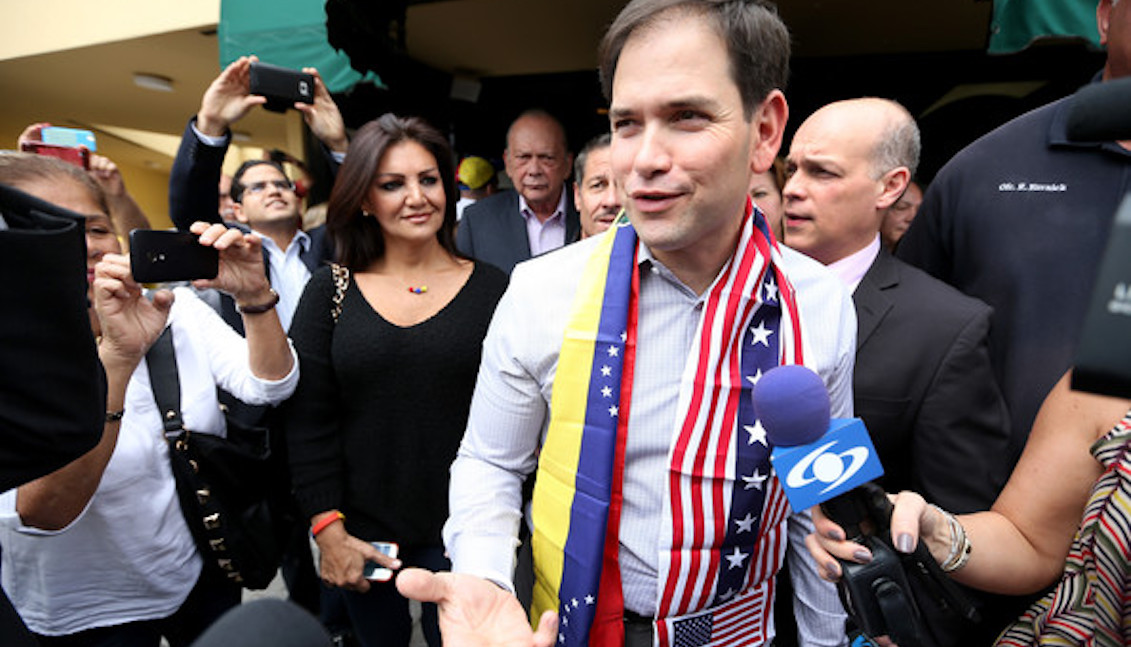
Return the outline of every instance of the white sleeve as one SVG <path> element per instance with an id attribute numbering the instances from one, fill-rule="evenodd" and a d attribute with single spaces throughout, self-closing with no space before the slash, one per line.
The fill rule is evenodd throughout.
<path id="1" fill-rule="evenodd" d="M 299 375 L 299 362 L 292 343 L 288 338 L 288 348 L 292 358 L 292 369 L 287 375 L 277 380 L 268 380 L 257 377 L 251 372 L 247 342 L 212 309 L 190 290 L 179 287 L 175 292 L 179 318 L 183 316 L 186 330 L 192 337 L 194 345 L 199 345 L 206 349 L 207 360 L 215 383 L 242 401 L 254 405 L 278 404 L 288 398 L 297 387 Z"/>
<path id="2" fill-rule="evenodd" d="M 451 471 L 449 502 L 450 516 L 443 530 L 444 543 L 452 562 L 452 571 L 480 576 L 511 589 L 521 512 L 523 481 L 534 471 L 542 432 L 548 412 L 547 398 L 542 387 L 545 382 L 541 374 L 537 339 L 547 339 L 538 319 L 538 309 L 524 296 L 532 293 L 522 289 L 523 273 L 516 270 L 509 288 L 500 301 L 484 341 L 483 353 L 465 435 Z"/>
<path id="3" fill-rule="evenodd" d="M 834 584 L 821 578 L 817 570 L 815 561 L 810 556 L 804 544 L 805 538 L 815 530 L 808 510 L 791 515 L 788 521 L 788 547 L 787 556 L 794 599 L 794 612 L 797 628 L 799 646 L 804 647 L 836 647 L 847 645 L 846 624 L 847 617 Z"/>

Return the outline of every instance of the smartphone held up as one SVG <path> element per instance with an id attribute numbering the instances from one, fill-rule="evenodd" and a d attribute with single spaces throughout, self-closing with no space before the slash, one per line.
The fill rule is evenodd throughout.
<path id="1" fill-rule="evenodd" d="M 154 283 L 216 278 L 219 270 L 219 252 L 213 247 L 201 245 L 198 236 L 189 232 L 136 229 L 130 232 L 130 256 L 131 272 L 136 282 L 143 283 Z"/>
<path id="2" fill-rule="evenodd" d="M 249 76 L 249 94 L 267 97 L 267 101 L 263 107 L 268 110 L 276 112 L 284 112 L 293 106 L 296 102 L 310 104 L 314 102 L 315 79 L 312 74 L 255 61 L 250 63 Z"/>

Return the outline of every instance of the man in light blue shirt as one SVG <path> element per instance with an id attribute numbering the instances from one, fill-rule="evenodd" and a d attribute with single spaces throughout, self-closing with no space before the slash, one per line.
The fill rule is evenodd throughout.
<path id="1" fill-rule="evenodd" d="M 756 425 L 738 425 L 745 391 L 762 373 L 746 370 L 747 354 L 774 342 L 767 366 L 800 361 L 823 377 L 835 417 L 851 416 L 851 383 L 856 325 L 851 300 L 833 275 L 810 259 L 772 246 L 747 193 L 753 173 L 768 170 L 779 148 L 789 110 L 781 89 L 788 75 L 789 37 L 771 5 L 740 0 L 632 0 L 614 21 L 602 44 L 601 69 L 612 131 L 611 167 L 629 222 L 516 267 L 488 332 L 464 441 L 452 469 L 450 517 L 443 534 L 454 567 L 449 575 L 410 570 L 397 577 L 403 595 L 439 604 L 444 641 L 468 645 L 767 645 L 773 640 L 774 575 L 789 557 L 801 645 L 845 645 L 844 614 L 834 589 L 821 582 L 802 545 L 812 526 L 808 513 L 775 504 L 781 485 L 769 469 L 730 470 L 732 455 L 768 451 Z M 564 498 L 555 484 L 577 480 L 576 491 L 596 492 L 575 467 L 608 416 L 617 418 L 615 473 L 622 477 L 606 516 L 571 519 L 565 552 L 578 560 L 542 561 L 541 545 L 556 522 L 539 511 Z M 515 538 L 521 519 L 521 486 L 538 464 L 539 473 L 534 500 L 535 606 L 560 605 L 542 614 L 533 633 L 512 590 Z M 608 559 L 593 593 L 568 594 L 563 572 L 600 551 L 570 552 L 571 540 L 603 521 L 620 531 L 600 531 Z M 622 312 L 608 285 L 624 283 L 630 277 L 627 324 L 595 337 L 576 325 L 594 301 Z M 557 396 L 577 392 L 580 347 L 595 347 L 591 363 L 602 377 L 625 368 L 611 390 L 589 390 L 586 417 L 568 417 L 578 407 Z M 760 282 L 772 272 L 780 282 L 755 293 L 734 278 L 753 266 Z M 781 325 L 752 320 L 772 302 L 781 305 Z M 565 427 L 582 428 L 579 450 L 557 441 Z M 726 367 L 706 349 L 723 347 L 742 357 Z M 746 492 L 764 494 L 766 505 L 739 502 Z M 615 398 L 601 410 L 602 397 Z"/>

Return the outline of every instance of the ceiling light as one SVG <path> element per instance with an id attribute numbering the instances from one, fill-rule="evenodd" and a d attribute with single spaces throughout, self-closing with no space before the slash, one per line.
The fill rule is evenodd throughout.
<path id="1" fill-rule="evenodd" d="M 173 92 L 173 80 L 164 76 L 154 74 L 135 72 L 133 75 L 133 81 L 136 86 L 154 91 L 169 92 Z"/>

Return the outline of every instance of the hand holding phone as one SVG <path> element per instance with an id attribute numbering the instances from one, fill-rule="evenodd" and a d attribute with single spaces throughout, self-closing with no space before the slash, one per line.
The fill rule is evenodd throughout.
<path id="1" fill-rule="evenodd" d="M 283 112 L 297 103 L 313 104 L 314 100 L 315 81 L 312 74 L 268 64 L 257 61 L 251 61 L 249 69 L 249 94 L 263 96 L 268 99 L 263 108 L 276 112 Z"/>
<path id="2" fill-rule="evenodd" d="M 363 573 L 364 577 L 368 580 L 385 582 L 390 580 L 393 575 L 393 571 L 373 561 L 366 561 L 364 566 Z M 391 557 L 396 558 L 399 552 L 399 548 L 398 544 L 389 542 L 371 542 L 371 545 L 380 552 Z"/>

